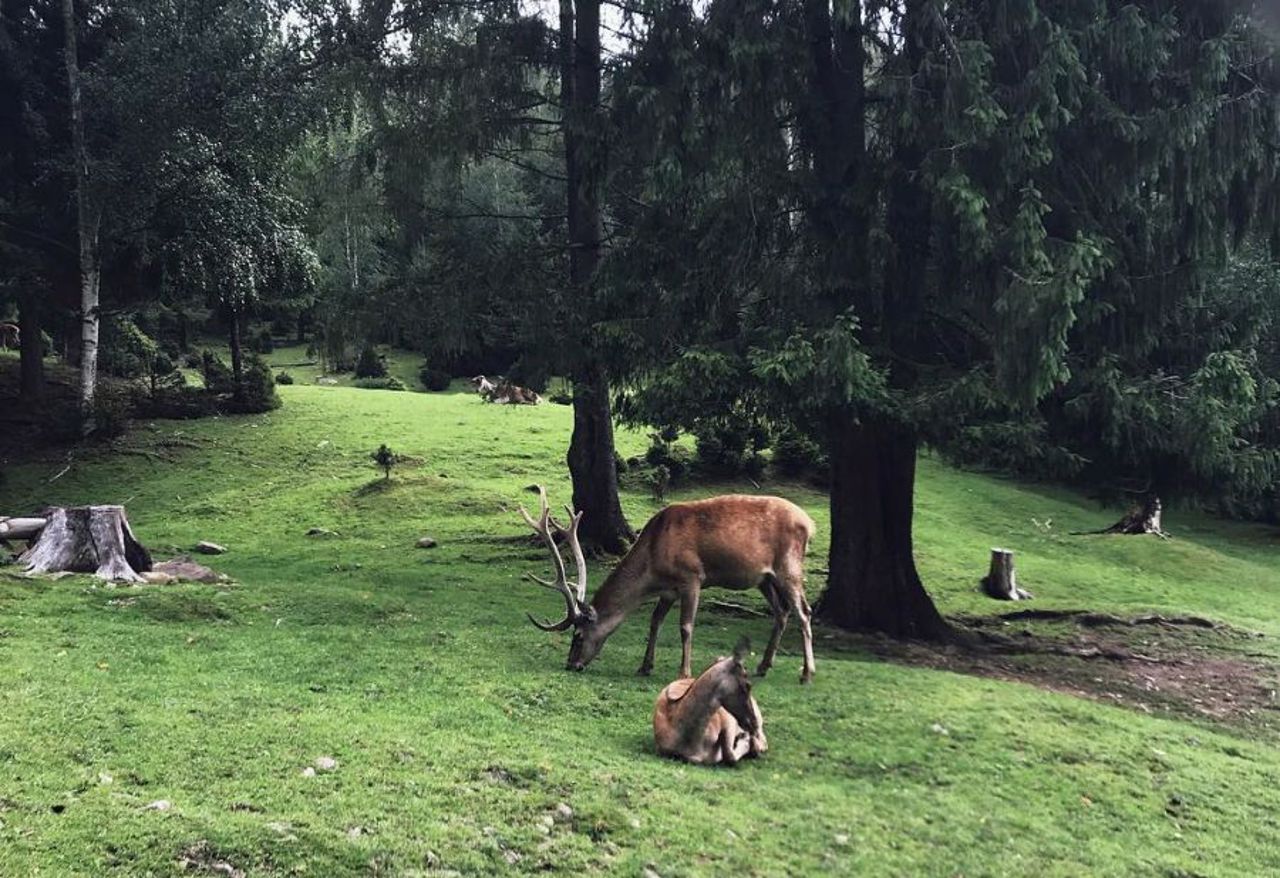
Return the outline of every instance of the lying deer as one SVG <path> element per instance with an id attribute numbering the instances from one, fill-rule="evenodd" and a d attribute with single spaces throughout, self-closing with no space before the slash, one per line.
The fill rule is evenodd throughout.
<path id="1" fill-rule="evenodd" d="M 801 682 L 809 682 L 814 672 L 810 610 L 805 594 L 803 565 L 808 543 L 816 529 L 813 521 L 800 507 L 782 498 L 770 496 L 728 495 L 666 506 L 649 520 L 634 545 L 587 603 L 587 572 L 577 533 L 581 515 L 566 506 L 570 524 L 566 529 L 550 516 L 545 489 L 538 487 L 542 511 L 536 521 L 522 506 L 519 513 L 548 546 L 556 573 L 554 583 L 529 575 L 532 580 L 563 595 L 567 609 L 565 618 L 553 624 L 528 618 L 544 632 L 575 628 L 566 668 L 580 671 L 596 657 L 607 639 L 635 609 L 651 598 L 658 598 L 651 619 L 646 652 L 638 673 L 646 675 L 652 672 L 657 634 L 666 615 L 678 598 L 681 605 L 681 677 L 691 677 L 691 639 L 701 591 L 705 584 L 737 590 L 760 588 L 774 616 L 774 630 L 756 673 L 763 676 L 771 666 L 791 612 L 797 614 L 803 637 L 804 659 Z M 568 541 L 576 566 L 576 587 L 568 584 L 565 564 L 557 546 L 556 536 Z"/>
<path id="2" fill-rule="evenodd" d="M 748 649 L 745 639 L 740 641 L 732 656 L 719 659 L 695 680 L 687 677 L 674 681 L 662 690 L 656 701 L 653 720 L 655 744 L 659 753 L 698 764 L 736 764 L 740 759 L 758 756 L 767 750 L 762 717 L 757 703 L 751 694 L 751 685 L 742 661 Z"/>

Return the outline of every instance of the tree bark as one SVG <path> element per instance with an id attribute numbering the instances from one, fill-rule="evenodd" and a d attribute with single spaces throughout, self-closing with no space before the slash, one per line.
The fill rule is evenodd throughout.
<path id="1" fill-rule="evenodd" d="M 570 287 L 580 305 L 578 312 L 590 312 L 603 237 L 602 194 L 604 152 L 599 109 L 601 90 L 600 0 L 560 0 L 560 40 L 561 92 L 567 189 Z M 583 345 L 582 360 L 574 371 L 574 428 L 568 453 L 575 507 L 584 513 L 580 533 L 583 541 L 610 552 L 622 552 L 634 534 L 623 515 L 618 495 L 614 440 L 607 373 L 587 345 Z"/>
<path id="2" fill-rule="evenodd" d="M 122 506 L 88 506 L 84 507 L 56 508 L 46 511 L 48 521 L 34 545 L 20 557 L 19 562 L 25 566 L 27 572 L 32 574 L 62 572 L 92 573 L 100 578 L 109 580 L 142 581 L 141 573 L 151 570 L 152 562 L 149 553 L 134 537 Z"/>
<path id="3" fill-rule="evenodd" d="M 43 398 L 45 381 L 42 323 L 40 309 L 40 295 L 36 293 L 28 293 L 21 298 L 19 303 L 20 313 L 19 320 L 21 336 L 20 345 L 20 391 L 22 400 L 28 404 L 38 402 Z"/>
<path id="4" fill-rule="evenodd" d="M 615 554 L 623 552 L 634 535 L 621 509 L 617 487 L 617 475 L 612 422 L 608 396 L 609 390 L 601 370 L 592 376 L 582 376 L 575 380 L 574 397 L 574 428 L 567 459 L 573 483 L 573 506 L 584 514 L 579 532 L 582 542 Z"/>
<path id="5" fill-rule="evenodd" d="M 239 312 L 233 308 L 228 308 L 229 318 L 229 344 L 234 387 L 233 395 L 238 400 L 243 397 L 243 354 L 241 330 L 241 320 Z"/>
<path id="6" fill-rule="evenodd" d="M 912 539 L 913 500 L 917 439 L 906 430 L 875 421 L 858 422 L 848 415 L 834 419 L 829 445 L 832 470 L 831 503 L 831 539 L 828 586 L 815 608 L 816 617 L 843 629 L 883 633 L 896 638 L 942 640 L 951 638 L 952 630 L 938 612 L 922 584 L 914 563 Z"/>
<path id="7" fill-rule="evenodd" d="M 90 206 L 88 153 L 81 98 L 81 88 L 77 46 L 77 25 L 73 0 L 63 0 L 62 6 L 65 44 L 65 62 L 69 92 L 76 186 L 78 251 L 81 298 L 80 404 L 84 415 L 85 433 L 93 429 L 91 413 L 96 391 L 99 330 L 99 299 L 100 273 L 98 261 L 98 220 Z"/>

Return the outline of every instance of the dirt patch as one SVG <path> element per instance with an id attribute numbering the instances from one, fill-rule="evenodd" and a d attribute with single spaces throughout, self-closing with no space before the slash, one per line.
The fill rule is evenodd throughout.
<path id="1" fill-rule="evenodd" d="M 1280 658 L 1276 646 L 1260 635 L 1193 617 L 1144 616 L 1128 618 L 1086 613 L 1054 613 L 1032 617 L 1026 614 L 956 619 L 963 642 L 944 646 L 874 639 L 863 644 L 879 656 L 909 664 L 1020 682 L 1143 711 L 1209 720 L 1280 734 Z"/>
<path id="2" fill-rule="evenodd" d="M 182 870 L 198 874 L 225 876 L 229 878 L 245 878 L 245 872 L 233 865 L 219 854 L 208 841 L 202 839 L 184 848 L 178 858 L 178 865 Z"/>

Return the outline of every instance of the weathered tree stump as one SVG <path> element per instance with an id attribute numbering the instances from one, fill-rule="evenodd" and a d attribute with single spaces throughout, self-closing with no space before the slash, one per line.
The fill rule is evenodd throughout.
<path id="1" fill-rule="evenodd" d="M 1150 495 L 1141 504 L 1134 507 L 1119 521 L 1110 527 L 1102 531 L 1102 533 L 1139 535 L 1144 534 L 1152 534 L 1163 537 L 1169 536 L 1163 531 L 1161 521 L 1162 505 L 1158 496 Z"/>
<path id="2" fill-rule="evenodd" d="M 983 590 L 990 596 L 997 599 L 1018 601 L 1033 598 L 1032 594 L 1018 587 L 1016 580 L 1013 550 L 994 547 L 991 550 L 990 568 L 987 576 L 982 579 Z"/>
<path id="3" fill-rule="evenodd" d="M 152 560 L 147 550 L 135 539 L 122 506 L 88 506 L 50 509 L 45 514 L 47 522 L 36 541 L 18 560 L 30 574 L 63 572 L 92 573 L 101 579 L 142 582 L 140 574 L 151 569 Z"/>

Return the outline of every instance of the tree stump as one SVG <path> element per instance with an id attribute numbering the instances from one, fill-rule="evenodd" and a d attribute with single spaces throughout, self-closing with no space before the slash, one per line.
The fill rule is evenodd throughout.
<path id="1" fill-rule="evenodd" d="M 991 551 L 990 569 L 987 575 L 982 581 L 984 591 L 993 598 L 1004 600 L 1026 600 L 1033 597 L 1030 593 L 1018 587 L 1016 580 L 1013 550 L 993 547 Z"/>
<path id="2" fill-rule="evenodd" d="M 140 574 L 151 569 L 152 560 L 148 552 L 135 538 L 122 506 L 88 506 L 50 509 L 45 514 L 47 522 L 35 543 L 18 560 L 30 574 L 62 572 L 91 573 L 102 579 L 142 582 Z"/>
<path id="3" fill-rule="evenodd" d="M 1158 496 L 1150 495 L 1141 504 L 1134 507 L 1117 523 L 1099 532 L 1109 534 L 1125 534 L 1134 535 L 1151 534 L 1167 538 L 1167 533 L 1163 531 L 1161 521 L 1162 505 Z"/>

